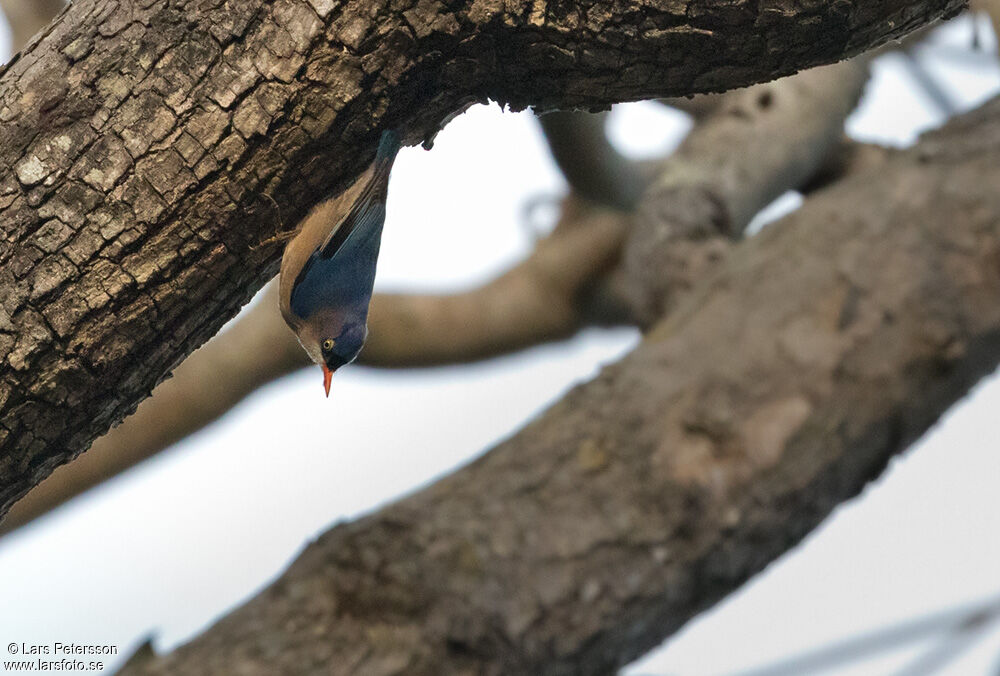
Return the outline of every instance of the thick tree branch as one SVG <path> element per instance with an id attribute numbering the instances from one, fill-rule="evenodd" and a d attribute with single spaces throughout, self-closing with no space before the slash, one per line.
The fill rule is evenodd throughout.
<path id="1" fill-rule="evenodd" d="M 622 100 L 687 94 L 744 85 L 857 53 L 962 8 L 962 0 L 865 0 L 780 6 L 755 3 L 636 2 L 625 8 L 600 0 L 567 7 L 482 0 L 456 5 L 318 0 L 161 0 L 143 3 L 78 0 L 0 74 L 0 240 L 0 369 L 0 514 L 56 466 L 74 457 L 135 407 L 170 370 L 211 335 L 274 273 L 280 250 L 276 244 L 258 245 L 358 173 L 371 158 L 378 130 L 396 126 L 410 142 L 431 137 L 445 120 L 473 102 L 491 98 L 516 107 L 596 107 Z"/>
<path id="2" fill-rule="evenodd" d="M 702 132 L 687 138 L 643 197 L 624 255 L 624 285 L 632 304 L 643 323 L 648 324 L 661 318 L 679 292 L 686 290 L 706 275 L 760 210 L 784 192 L 805 185 L 827 162 L 842 141 L 843 121 L 855 107 L 867 78 L 867 58 L 860 58 L 726 95 L 719 105 L 719 111 L 703 127 Z"/>
<path id="3" fill-rule="evenodd" d="M 73 497 L 137 464 L 214 421 L 259 387 L 303 366 L 306 355 L 280 317 L 277 307 L 277 288 L 272 284 L 273 289 L 231 327 L 194 352 L 178 367 L 171 378 L 159 384 L 154 391 L 123 423 L 96 440 L 91 448 L 72 462 L 59 467 L 13 506 L 0 525 L 0 534 L 5 534 L 57 507 Z"/>
<path id="4" fill-rule="evenodd" d="M 606 674 L 633 659 L 786 550 L 843 500 L 855 494 L 1000 359 L 1000 192 L 1000 99 L 868 171 L 816 194 L 795 214 L 735 248 L 723 271 L 694 290 L 671 317 L 654 328 L 634 353 L 575 391 L 512 439 L 439 483 L 353 524 L 338 526 L 311 545 L 275 584 L 190 644 L 126 673 L 161 674 L 262 673 L 429 674 Z"/>
<path id="5" fill-rule="evenodd" d="M 626 227 L 625 215 L 568 198 L 564 203 L 562 217 L 553 234 L 539 242 L 531 257 L 495 280 L 469 292 L 450 295 L 376 294 L 370 316 L 371 335 L 359 360 L 362 364 L 395 368 L 458 363 L 500 355 L 542 342 L 562 339 L 596 318 L 599 310 L 591 307 L 590 286 L 617 260 Z M 259 387 L 311 364 L 277 310 L 277 288 L 273 283 L 257 304 L 232 326 L 192 354 L 123 423 L 95 441 L 89 451 L 55 471 L 14 505 L 0 525 L 0 534 L 7 533 L 158 452 L 216 420 Z"/>
<path id="6" fill-rule="evenodd" d="M 585 324 L 623 321 L 622 299 L 615 299 L 621 273 L 600 277 L 617 258 L 628 216 L 594 207 L 578 199 L 567 200 L 557 229 L 525 262 L 481 289 L 450 296 L 378 295 L 373 303 L 370 340 L 360 358 L 363 363 L 393 367 L 452 363 L 487 357 L 568 335 Z M 309 362 L 278 316 L 273 298 L 267 298 L 229 331 L 193 354 L 127 421 L 97 441 L 86 455 L 59 469 L 15 505 L 0 531 L 6 533 L 105 479 L 137 463 L 216 419 L 257 387 Z M 777 175 L 777 186 L 768 180 L 747 181 L 746 190 L 765 190 L 754 199 L 762 206 L 774 196 L 770 193 L 798 186 L 836 147 L 833 143 L 862 88 L 865 74 L 864 60 L 806 72 L 779 82 L 721 96 L 725 110 L 695 127 L 683 148 L 695 149 L 701 163 L 729 177 L 746 159 L 733 149 L 768 147 L 768 162 L 761 162 L 762 176 Z M 659 191 L 650 195 L 647 208 L 660 204 L 665 187 L 675 185 L 686 197 L 680 202 L 688 207 L 700 200 L 710 207 L 692 213 L 712 216 L 716 207 L 735 208 L 749 200 L 740 191 L 711 190 L 712 186 L 688 181 L 691 151 L 658 163 Z M 714 222 L 706 221 L 701 228 L 677 229 L 665 247 L 693 252 L 688 261 L 670 260 L 677 267 L 669 279 L 685 288 L 720 265 L 726 242 L 704 237 L 705 230 L 718 234 Z M 607 143 L 600 126 L 573 124 L 566 131 L 578 142 Z M 786 129 L 805 124 L 804 133 L 788 134 Z M 772 102 L 763 109 L 757 104 L 762 95 Z M 786 170 L 777 163 L 786 158 L 794 170 Z M 740 202 L 726 207 L 726 200 L 739 197 Z M 569 146 L 563 160 L 570 166 Z"/>

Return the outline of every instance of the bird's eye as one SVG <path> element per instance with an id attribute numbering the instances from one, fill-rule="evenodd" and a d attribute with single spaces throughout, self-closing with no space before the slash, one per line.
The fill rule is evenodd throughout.
<path id="1" fill-rule="evenodd" d="M 322 343 L 322 349 L 324 352 L 328 352 L 332 350 L 334 346 L 334 340 L 327 337 Z"/>

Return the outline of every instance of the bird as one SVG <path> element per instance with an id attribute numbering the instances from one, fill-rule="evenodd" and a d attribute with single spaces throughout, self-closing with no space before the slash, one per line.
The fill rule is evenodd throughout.
<path id="1" fill-rule="evenodd" d="M 320 205 L 306 218 L 298 232 L 285 247 L 279 273 L 279 306 L 283 317 L 312 361 L 321 366 L 324 374 L 324 389 L 328 398 L 333 373 L 356 358 L 363 346 L 367 336 L 367 321 L 386 210 L 389 176 L 401 143 L 398 133 L 387 129 L 381 135 L 374 161 L 357 180 L 340 195 Z"/>

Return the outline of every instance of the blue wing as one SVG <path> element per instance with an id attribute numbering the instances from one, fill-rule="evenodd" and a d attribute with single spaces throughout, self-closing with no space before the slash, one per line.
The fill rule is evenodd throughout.
<path id="1" fill-rule="evenodd" d="M 294 282 L 289 306 L 294 314 L 305 319 L 320 308 L 354 306 L 363 303 L 366 308 L 371 297 L 382 229 L 384 224 L 389 174 L 400 145 L 399 135 L 389 129 L 382 134 L 374 163 L 373 175 L 339 226 L 327 241 L 311 255 Z"/>
<path id="2" fill-rule="evenodd" d="M 350 223 L 344 222 L 340 229 L 349 227 L 348 234 L 333 246 L 333 241 L 326 247 L 319 249 L 312 254 L 296 280 L 290 299 L 290 309 L 305 320 L 321 307 L 349 307 L 368 303 L 371 297 L 385 214 L 384 201 L 375 200 L 356 213 L 355 220 Z"/>

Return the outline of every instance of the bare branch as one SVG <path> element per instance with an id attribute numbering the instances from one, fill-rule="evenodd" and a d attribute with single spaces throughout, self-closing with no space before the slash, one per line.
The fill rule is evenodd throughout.
<path id="1" fill-rule="evenodd" d="M 926 69 L 920 61 L 918 54 L 912 45 L 902 47 L 900 51 L 903 64 L 908 73 L 919 88 L 933 103 L 933 104 L 943 116 L 950 117 L 958 111 L 958 106 L 946 89 L 939 84 L 931 72 Z"/>
<path id="2" fill-rule="evenodd" d="M 721 102 L 723 97 L 717 94 L 701 94 L 688 97 L 677 97 L 659 100 L 663 104 L 672 107 L 689 115 L 697 121 L 704 119 L 717 110 Z"/>
<path id="3" fill-rule="evenodd" d="M 971 0 L 970 5 L 973 10 L 985 12 L 989 18 L 997 40 L 1000 42 L 1000 0 Z"/>
<path id="4" fill-rule="evenodd" d="M 314 542 L 278 581 L 191 643 L 126 674 L 303 673 L 321 664 L 326 673 L 423 676 L 608 674 L 635 658 L 788 549 L 842 501 L 856 493 L 1000 359 L 1000 275 L 996 266 L 1000 240 L 1000 99 L 890 158 L 880 170 L 857 175 L 814 195 L 793 215 L 735 247 L 723 269 L 692 292 L 671 317 L 654 327 L 636 351 L 572 393 L 509 441 L 447 478 L 365 518 L 335 528 Z"/>
<path id="5" fill-rule="evenodd" d="M 633 317 L 624 309 L 622 271 L 601 277 L 617 259 L 628 217 L 571 197 L 565 202 L 560 224 L 526 261 L 483 288 L 452 296 L 378 295 L 372 304 L 370 341 L 361 355 L 362 363 L 390 367 L 415 366 L 470 361 L 565 337 L 585 324 L 622 322 Z M 660 164 L 656 189 L 644 203 L 646 217 L 661 207 L 666 188 L 677 188 L 665 205 L 670 210 L 701 203 L 703 207 L 689 212 L 689 218 L 706 217 L 703 223 L 676 230 L 662 246 L 672 253 L 665 276 L 672 297 L 716 270 L 729 246 L 728 233 L 716 230 L 715 208 L 748 215 L 746 204 L 766 205 L 777 193 L 806 181 L 836 149 L 845 119 L 862 89 L 866 72 L 864 60 L 810 71 L 779 82 L 731 94 L 719 113 L 695 127 L 676 158 L 667 158 Z M 136 414 L 96 443 L 86 455 L 60 470 L 15 505 L 0 530 L 6 533 L 215 420 L 257 387 L 309 362 L 276 313 L 274 298 L 266 298 L 230 331 L 191 356 Z M 753 157 L 733 149 L 755 152 L 766 146 L 768 162 L 761 161 L 757 178 L 735 185 L 732 181 Z M 700 173 L 691 174 L 692 156 L 700 163 Z M 716 188 L 701 180 L 706 174 L 716 177 Z M 762 96 L 770 101 L 764 109 L 758 107 Z M 570 134 L 583 140 L 579 127 Z M 789 133 L 788 128 L 805 129 L 802 133 Z M 743 191 L 760 190 L 756 197 Z M 786 171 L 779 162 L 791 163 Z"/>
<path id="6" fill-rule="evenodd" d="M 735 673 L 731 676 L 796 676 L 825 672 L 863 658 L 882 654 L 918 640 L 942 636 L 947 643 L 950 638 L 964 634 L 967 630 L 985 625 L 1000 618 L 1000 598 L 994 598 L 910 620 L 835 642 L 829 645 L 802 653 L 769 665 Z"/>
<path id="7" fill-rule="evenodd" d="M 627 221 L 622 214 L 569 198 L 561 222 L 551 237 L 540 240 L 533 254 L 524 262 L 480 289 L 450 296 L 427 296 L 403 294 L 381 294 L 373 300 L 370 322 L 370 339 L 361 356 L 361 363 L 379 366 L 419 366 L 472 361 L 567 337 L 583 326 L 586 318 L 595 319 L 589 308 L 588 288 L 615 263 L 623 240 Z"/>
<path id="8" fill-rule="evenodd" d="M 796 76 L 726 95 L 718 111 L 705 121 L 698 135 L 691 134 L 668 162 L 643 199 L 625 251 L 624 266 L 626 291 L 639 317 L 647 324 L 660 318 L 678 294 L 705 276 L 758 211 L 786 191 L 801 186 L 817 173 L 841 142 L 844 120 L 856 105 L 867 79 L 867 59 L 862 58 L 801 73 Z"/>
<path id="9" fill-rule="evenodd" d="M 370 335 L 359 363 L 383 367 L 409 367 L 464 362 L 500 355 L 542 342 L 562 339 L 596 318 L 598 310 L 592 307 L 589 287 L 617 259 L 627 222 L 621 214 L 568 198 L 564 204 L 562 219 L 551 236 L 540 240 L 532 256 L 495 280 L 473 291 L 445 296 L 406 294 L 376 294 L 371 308 Z M 14 505 L 0 526 L 0 535 L 11 531 L 158 452 L 216 420 L 259 387 L 310 364 L 307 357 L 277 311 L 277 288 L 272 283 L 259 302 L 232 326 L 191 355 L 126 421 L 97 440 L 87 453 L 55 471 Z"/>
<path id="10" fill-rule="evenodd" d="M 158 385 L 152 396 L 121 424 L 94 442 L 89 451 L 68 464 L 60 467 L 16 503 L 0 525 L 0 534 L 9 532 L 62 504 L 73 497 L 137 464 L 214 421 L 259 387 L 305 365 L 305 354 L 283 322 L 277 309 L 277 288 L 273 285 L 259 304 L 250 310 L 231 327 L 197 350 L 178 367 L 171 378 Z"/>
<path id="11" fill-rule="evenodd" d="M 868 171 L 882 164 L 893 155 L 894 149 L 876 144 L 860 143 L 845 137 L 841 141 L 835 151 L 828 156 L 821 167 L 815 174 L 799 187 L 802 193 L 807 195 L 830 186 L 850 175 Z"/>
<path id="12" fill-rule="evenodd" d="M 0 74 L 0 168 L 0 242 L 0 298 L 0 403 L 0 512 L 129 413 L 181 360 L 211 336 L 273 275 L 280 251 L 276 243 L 257 246 L 357 175 L 371 159 L 380 129 L 397 128 L 409 144 L 432 137 L 445 121 L 474 102 L 492 99 L 516 108 L 594 108 L 625 100 L 682 95 L 746 85 L 849 56 L 960 10 L 963 0 L 854 0 L 773 8 L 752 4 L 634 1 L 626 14 L 604 0 L 589 3 L 586 12 L 545 12 L 528 0 L 399 6 L 375 0 L 352 0 L 343 6 L 327 0 L 120 3 L 116 0 L 80 0 L 69 5 L 45 33 Z"/>
<path id="13" fill-rule="evenodd" d="M 632 162 L 623 156 L 612 146 L 605 133 L 606 113 L 554 112 L 538 117 L 553 156 L 574 192 L 589 200 L 623 209 L 633 208 L 648 183 L 648 178 L 640 169 L 638 163 Z"/>

